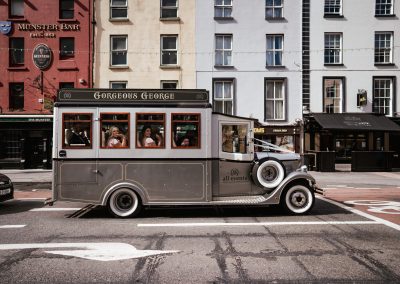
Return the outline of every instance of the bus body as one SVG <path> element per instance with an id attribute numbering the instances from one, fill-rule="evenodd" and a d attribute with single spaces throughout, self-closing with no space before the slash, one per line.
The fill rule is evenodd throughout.
<path id="1" fill-rule="evenodd" d="M 298 154 L 291 153 L 255 152 L 253 135 L 254 119 L 226 115 L 212 112 L 207 90 L 167 90 L 61 89 L 54 107 L 53 167 L 53 197 L 51 201 L 74 201 L 106 206 L 115 217 L 136 216 L 142 206 L 157 205 L 191 205 L 280 204 L 293 214 L 302 214 L 309 211 L 314 203 L 315 180 L 308 174 L 300 169 L 300 159 Z"/>

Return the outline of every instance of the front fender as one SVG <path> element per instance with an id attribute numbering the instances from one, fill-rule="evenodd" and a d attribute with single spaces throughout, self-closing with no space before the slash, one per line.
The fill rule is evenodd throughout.
<path id="1" fill-rule="evenodd" d="M 316 182 L 314 177 L 313 177 L 309 174 L 305 172 L 297 171 L 293 172 L 292 172 L 282 181 L 280 185 L 271 192 L 264 195 L 266 199 L 265 204 L 279 204 L 283 190 L 291 183 L 294 182 L 298 182 L 299 184 L 304 183 L 306 182 L 313 191 L 315 191 L 315 184 Z"/>

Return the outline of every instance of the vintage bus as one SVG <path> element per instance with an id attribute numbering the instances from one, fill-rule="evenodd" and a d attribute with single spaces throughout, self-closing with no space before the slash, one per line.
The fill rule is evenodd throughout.
<path id="1" fill-rule="evenodd" d="M 98 205 L 107 206 L 111 214 L 117 217 L 136 216 L 143 206 L 162 205 L 264 205 L 280 204 L 291 214 L 303 214 L 308 212 L 314 204 L 316 187 L 314 178 L 301 166 L 299 155 L 294 153 L 280 153 L 278 148 L 272 147 L 272 151 L 255 152 L 255 140 L 253 136 L 254 119 L 214 113 L 206 90 L 94 89 L 61 89 L 58 94 L 54 109 L 53 166 L 53 196 L 49 203 L 60 201 L 83 202 Z M 258 148 L 268 148 L 272 146 L 259 143 Z"/>

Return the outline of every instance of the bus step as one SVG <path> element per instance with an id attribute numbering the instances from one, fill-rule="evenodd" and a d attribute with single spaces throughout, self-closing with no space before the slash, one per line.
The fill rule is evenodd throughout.
<path id="1" fill-rule="evenodd" d="M 257 204 L 262 203 L 266 201 L 266 198 L 262 196 L 233 196 L 229 197 L 215 197 L 213 201 L 211 201 L 211 204 Z"/>

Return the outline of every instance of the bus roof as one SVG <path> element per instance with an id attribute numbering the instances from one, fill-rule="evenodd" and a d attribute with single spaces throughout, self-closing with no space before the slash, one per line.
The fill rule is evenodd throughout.
<path id="1" fill-rule="evenodd" d="M 72 89 L 61 89 L 58 94 L 55 106 L 60 106 L 64 105 L 68 106 L 77 105 L 81 106 L 86 105 L 100 105 L 125 106 L 129 105 L 140 106 L 165 106 L 194 107 L 210 108 L 209 97 L 208 91 L 203 89 L 86 89 L 88 88 L 82 89 L 70 88 Z"/>

